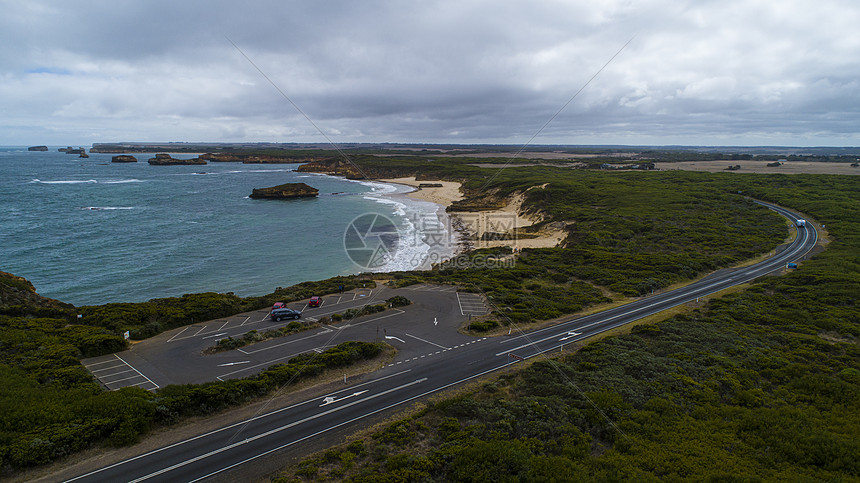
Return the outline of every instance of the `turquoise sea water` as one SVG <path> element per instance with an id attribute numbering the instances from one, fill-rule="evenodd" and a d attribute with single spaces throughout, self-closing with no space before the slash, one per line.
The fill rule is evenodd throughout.
<path id="1" fill-rule="evenodd" d="M 268 294 L 277 287 L 368 270 L 354 263 L 344 247 L 344 234 L 351 221 L 364 214 L 377 213 L 392 218 L 400 231 L 400 244 L 395 257 L 373 271 L 412 269 L 428 248 L 421 241 L 421 226 L 416 217 L 436 213 L 439 206 L 402 197 L 408 188 L 379 183 L 357 182 L 329 176 L 294 172 L 297 165 L 249 165 L 237 163 L 213 163 L 203 166 L 150 166 L 146 161 L 152 154 L 134 154 L 140 162 L 127 164 L 111 163 L 111 154 L 91 154 L 87 160 L 52 149 L 47 152 L 29 152 L 20 147 L 0 148 L 0 269 L 30 279 L 40 294 L 78 305 L 135 301 L 207 291 L 232 292 L 242 296 Z M 290 182 L 304 182 L 320 190 L 319 198 L 290 200 L 249 200 L 252 189 Z M 194 155 L 173 155 L 178 158 L 190 158 Z"/>

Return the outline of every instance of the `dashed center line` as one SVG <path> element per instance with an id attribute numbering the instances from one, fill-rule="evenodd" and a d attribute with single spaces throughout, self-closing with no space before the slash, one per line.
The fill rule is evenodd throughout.
<path id="1" fill-rule="evenodd" d="M 484 338 L 478 339 L 449 348 L 445 348 L 442 350 L 418 356 L 413 357 L 413 358 L 388 364 L 386 367 L 392 367 L 398 365 L 415 361 L 429 356 L 436 355 L 472 344 L 483 341 L 487 339 L 485 336 Z"/>

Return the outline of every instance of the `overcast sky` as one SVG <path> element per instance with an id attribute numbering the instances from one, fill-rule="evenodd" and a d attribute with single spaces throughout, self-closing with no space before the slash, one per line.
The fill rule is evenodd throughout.
<path id="1" fill-rule="evenodd" d="M 0 0 L 0 145 L 63 144 L 128 141 L 325 142 L 325 137 L 267 81 L 266 76 L 334 142 L 420 142 L 521 144 L 528 141 L 618 52 L 618 56 L 532 141 L 536 144 L 860 145 L 860 5 L 854 0 L 732 0 L 679 2 L 674 0 L 454 1 L 281 1 L 84 1 Z"/>

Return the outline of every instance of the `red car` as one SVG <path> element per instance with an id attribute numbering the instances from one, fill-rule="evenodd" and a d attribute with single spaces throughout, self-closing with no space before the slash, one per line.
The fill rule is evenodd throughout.
<path id="1" fill-rule="evenodd" d="M 277 302 L 273 305 L 272 310 L 274 310 L 283 308 L 287 307 L 286 306 L 284 302 Z"/>
<path id="2" fill-rule="evenodd" d="M 321 306 L 322 302 L 322 301 L 321 297 L 317 296 L 312 296 L 314 297 L 311 297 L 308 303 L 309 308 L 310 307 L 317 307 Z"/>

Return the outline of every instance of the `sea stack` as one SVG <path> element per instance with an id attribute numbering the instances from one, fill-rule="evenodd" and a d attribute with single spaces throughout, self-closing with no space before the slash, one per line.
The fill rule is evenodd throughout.
<path id="1" fill-rule="evenodd" d="M 138 162 L 138 161 L 134 156 L 128 155 L 116 155 L 118 156 L 113 156 L 111 162 L 114 163 L 131 163 Z"/>
<path id="2" fill-rule="evenodd" d="M 271 187 L 254 189 L 249 198 L 256 199 L 286 199 L 295 198 L 314 197 L 318 196 L 318 190 L 304 183 L 289 183 Z"/>
<path id="3" fill-rule="evenodd" d="M 151 165 L 158 165 L 162 166 L 167 165 L 205 165 L 208 163 L 204 160 L 199 158 L 189 159 L 176 159 L 171 157 L 170 154 L 160 153 L 151 158 L 147 161 Z"/>
<path id="4" fill-rule="evenodd" d="M 48 147 L 46 146 L 30 146 L 32 147 L 28 147 L 28 151 L 48 151 Z"/>

